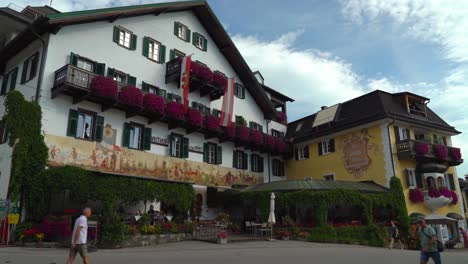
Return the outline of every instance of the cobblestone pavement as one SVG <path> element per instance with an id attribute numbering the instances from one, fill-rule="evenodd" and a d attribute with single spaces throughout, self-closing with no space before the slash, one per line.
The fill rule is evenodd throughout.
<path id="1" fill-rule="evenodd" d="M 264 241 L 233 243 L 226 245 L 220 245 L 202 242 L 189 241 L 183 242 L 144 247 L 112 250 L 101 250 L 89 253 L 91 263 L 110 263 L 117 264 L 129 263 L 133 264 L 144 263 L 195 264 L 205 264 L 209 263 L 220 264 L 240 263 L 245 264 L 273 264 L 277 263 L 286 264 L 336 263 L 343 264 L 357 263 L 400 264 L 419 263 L 419 252 L 403 250 L 376 248 L 348 245 L 324 244 L 294 241 Z M 10 247 L 8 248 L 0 248 L 0 264 L 8 263 L 17 264 L 42 263 L 46 264 L 59 263 L 66 263 L 67 249 L 50 249 Z M 443 252 L 443 264 L 468 264 L 468 251 L 462 250 Z M 74 263 L 82 263 L 79 257 Z"/>

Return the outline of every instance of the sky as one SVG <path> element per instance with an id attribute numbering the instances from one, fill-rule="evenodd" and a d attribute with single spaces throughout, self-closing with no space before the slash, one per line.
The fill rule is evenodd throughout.
<path id="1" fill-rule="evenodd" d="M 468 1 L 452 0 L 295 0 L 207 0 L 253 71 L 260 70 L 265 79 L 265 84 L 295 99 L 294 103 L 288 105 L 288 119 L 291 121 L 316 112 L 324 105 L 333 105 L 377 89 L 393 92 L 409 91 L 430 98 L 429 107 L 450 124 L 463 133 L 453 138 L 453 145 L 462 149 L 462 154 L 468 155 L 468 71 Z M 68 11 L 159 2 L 165 1 L 131 0 L 53 0 L 52 6 L 61 11 Z M 49 0 L 14 0 L 20 6 L 49 4 Z M 457 168 L 459 178 L 468 172 L 468 161 Z M 13 0 L 0 0 L 0 6 L 7 6 Z"/>

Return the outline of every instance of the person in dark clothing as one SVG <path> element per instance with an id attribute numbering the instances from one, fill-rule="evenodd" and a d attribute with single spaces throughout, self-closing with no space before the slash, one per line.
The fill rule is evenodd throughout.
<path id="1" fill-rule="evenodd" d="M 149 210 L 148 213 L 150 224 L 150 225 L 154 225 L 155 224 L 156 212 L 154 209 L 153 205 L 151 205 Z"/>

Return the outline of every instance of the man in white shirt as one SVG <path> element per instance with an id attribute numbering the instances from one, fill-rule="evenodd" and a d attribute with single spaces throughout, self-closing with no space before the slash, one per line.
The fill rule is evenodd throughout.
<path id="1" fill-rule="evenodd" d="M 87 234 L 88 228 L 87 219 L 91 214 L 91 208 L 88 207 L 83 210 L 83 214 L 78 218 L 76 219 L 72 235 L 71 247 L 69 257 L 67 264 L 72 264 L 78 252 L 82 258 L 85 264 L 89 264 L 89 259 L 87 255 Z"/>

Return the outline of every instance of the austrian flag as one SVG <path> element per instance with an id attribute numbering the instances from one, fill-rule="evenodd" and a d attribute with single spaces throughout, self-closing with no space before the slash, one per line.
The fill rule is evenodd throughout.
<path id="1" fill-rule="evenodd" d="M 234 77 L 230 77 L 232 78 L 229 78 L 225 88 L 224 93 L 222 106 L 221 121 L 220 119 L 221 125 L 226 127 L 231 126 L 232 122 L 233 107 L 234 101 L 234 89 L 235 81 Z"/>
<path id="2" fill-rule="evenodd" d="M 178 87 L 182 90 L 183 94 L 183 100 L 184 112 L 187 112 L 189 104 L 189 100 L 188 99 L 190 82 L 191 64 L 191 55 L 182 58 L 181 70 L 180 81 L 180 87 Z"/>

